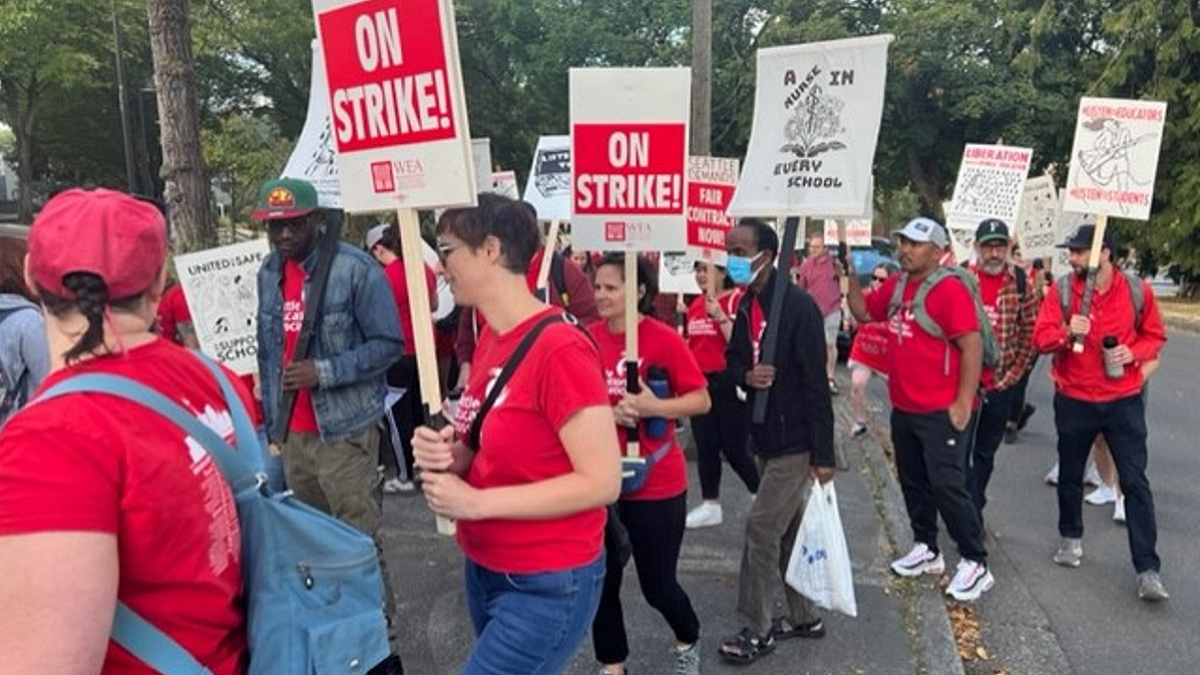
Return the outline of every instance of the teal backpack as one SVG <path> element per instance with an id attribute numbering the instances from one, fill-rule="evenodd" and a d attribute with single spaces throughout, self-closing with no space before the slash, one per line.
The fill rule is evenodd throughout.
<path id="1" fill-rule="evenodd" d="M 925 306 L 925 299 L 934 286 L 947 278 L 956 278 L 965 286 L 973 299 L 976 317 L 980 329 L 983 346 L 983 368 L 994 368 L 999 365 L 1001 358 L 1001 351 L 990 320 L 982 304 L 977 279 L 973 273 L 956 265 L 951 266 L 939 266 L 926 277 L 918 288 L 913 301 L 914 317 L 918 325 L 930 335 L 945 342 L 944 374 L 949 376 L 950 352 L 950 345 L 943 330 L 930 316 Z M 908 274 L 904 273 L 898 281 L 889 304 L 888 317 L 892 317 L 901 307 Z"/>
<path id="2" fill-rule="evenodd" d="M 389 656 L 382 575 L 373 538 L 298 500 L 289 492 L 270 494 L 261 470 L 262 445 L 238 396 L 219 366 L 198 354 L 219 383 L 234 423 L 236 452 L 223 439 L 193 415 L 157 391 L 122 376 L 86 374 L 71 377 L 38 397 L 38 402 L 70 393 L 102 393 L 127 399 L 171 420 L 208 451 L 227 480 L 236 502 L 241 533 L 243 582 L 247 608 L 247 638 L 250 657 L 248 675 L 307 675 L 314 672 L 362 675 Z M 162 675 L 211 675 L 210 671 L 172 639 L 124 604 L 118 602 L 111 638 Z"/>

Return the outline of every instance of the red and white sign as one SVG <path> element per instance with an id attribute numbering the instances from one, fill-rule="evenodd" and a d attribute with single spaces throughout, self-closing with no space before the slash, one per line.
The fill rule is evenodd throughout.
<path id="1" fill-rule="evenodd" d="M 329 94 L 330 125 L 342 188 L 343 207 L 349 211 L 370 211 L 472 204 L 474 199 L 469 133 L 460 70 L 452 4 L 449 0 L 313 0 L 318 37 L 324 57 L 325 77 Z"/>
<path id="2" fill-rule="evenodd" d="M 690 70 L 678 68 L 648 68 L 644 69 L 574 69 L 570 70 L 572 197 L 572 237 L 578 247 L 587 250 L 683 250 L 685 243 L 684 217 L 688 134 Z"/>
<path id="3" fill-rule="evenodd" d="M 693 156 L 688 158 L 687 186 L 687 243 L 690 248 L 699 249 L 705 259 L 712 260 L 714 255 L 723 259 L 725 251 L 725 237 L 735 224 L 736 219 L 728 214 L 727 210 L 736 188 L 739 171 L 738 159 Z"/>
<path id="4" fill-rule="evenodd" d="M 1109 215 L 1114 217 L 1142 220 L 1149 220 L 1156 174 L 1168 105 L 1163 102 L 1092 98 L 1081 98 L 1063 208 L 1068 212 Z"/>

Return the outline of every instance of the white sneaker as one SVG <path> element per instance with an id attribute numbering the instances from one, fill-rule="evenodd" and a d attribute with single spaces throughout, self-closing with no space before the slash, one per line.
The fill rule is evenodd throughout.
<path id="1" fill-rule="evenodd" d="M 722 506 L 718 503 L 705 501 L 699 506 L 691 510 L 687 515 L 685 525 L 686 529 L 693 529 L 716 526 L 722 524 L 723 520 Z"/>
<path id="2" fill-rule="evenodd" d="M 944 559 L 941 553 L 933 553 L 925 543 L 917 543 L 905 556 L 892 562 L 890 566 L 894 573 L 903 577 L 916 577 L 924 574 L 939 575 L 943 573 L 945 569 Z"/>
<path id="3" fill-rule="evenodd" d="M 961 602 L 968 602 L 976 600 L 985 592 L 991 589 L 994 584 L 994 578 L 985 564 L 970 560 L 963 559 L 958 564 L 956 573 L 946 590 L 946 594 Z"/>
<path id="4" fill-rule="evenodd" d="M 412 481 L 404 480 L 397 478 L 392 478 L 385 481 L 383 485 L 383 491 L 389 494 L 411 492 L 416 488 Z"/>
<path id="5" fill-rule="evenodd" d="M 1115 486 L 1106 485 L 1102 485 L 1084 497 L 1084 501 L 1090 504 L 1099 506 L 1117 502 L 1117 491 Z"/>
<path id="6" fill-rule="evenodd" d="M 1113 516 L 1113 520 L 1117 523 L 1122 524 L 1126 523 L 1125 503 L 1125 499 L 1124 495 L 1118 495 L 1116 498 Z"/>
<path id="7" fill-rule="evenodd" d="M 1051 468 L 1045 476 L 1043 480 L 1047 485 L 1054 486 L 1058 485 L 1059 467 L 1058 461 Z"/>
<path id="8" fill-rule="evenodd" d="M 864 422 L 856 422 L 853 423 L 850 433 L 851 437 L 859 437 L 867 432 L 867 428 Z"/>

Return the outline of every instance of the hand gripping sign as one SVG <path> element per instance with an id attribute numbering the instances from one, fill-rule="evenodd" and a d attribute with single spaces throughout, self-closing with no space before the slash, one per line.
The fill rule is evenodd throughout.
<path id="1" fill-rule="evenodd" d="M 572 193 L 572 236 L 578 247 L 587 250 L 645 250 L 676 251 L 685 248 L 685 175 L 688 140 L 690 70 L 685 68 L 645 68 L 637 69 L 574 69 L 570 70 Z"/>
<path id="2" fill-rule="evenodd" d="M 324 58 L 333 136 L 345 210 L 355 212 L 471 204 L 474 200 L 469 134 L 459 63 L 452 4 L 447 0 L 313 0 L 316 24 Z"/>

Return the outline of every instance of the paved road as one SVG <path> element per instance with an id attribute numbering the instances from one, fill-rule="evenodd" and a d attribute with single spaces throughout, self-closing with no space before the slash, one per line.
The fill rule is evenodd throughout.
<path id="1" fill-rule="evenodd" d="M 1168 675 L 1194 673 L 1200 657 L 1200 588 L 1195 569 L 1200 557 L 1200 493 L 1197 489 L 1200 467 L 1196 385 L 1200 380 L 1200 337 L 1173 331 L 1164 352 L 1164 364 L 1153 380 L 1148 417 L 1150 428 L 1150 479 L 1156 503 L 1163 577 L 1173 598 L 1167 603 L 1153 606 L 1138 600 L 1125 529 L 1111 521 L 1112 507 L 1085 506 L 1084 564 L 1075 570 L 1058 567 L 1049 561 L 1057 541 L 1055 491 L 1041 482 L 1053 460 L 1055 443 L 1050 384 L 1045 375 L 1047 363 L 1041 361 L 1030 389 L 1030 398 L 1039 408 L 1017 445 L 1002 446 L 990 490 L 986 516 L 997 586 L 980 605 L 988 648 L 1000 661 L 968 667 L 968 672 L 991 673 L 1000 665 L 1010 674 L 1075 673 L 1094 675 L 1137 673 Z"/>

